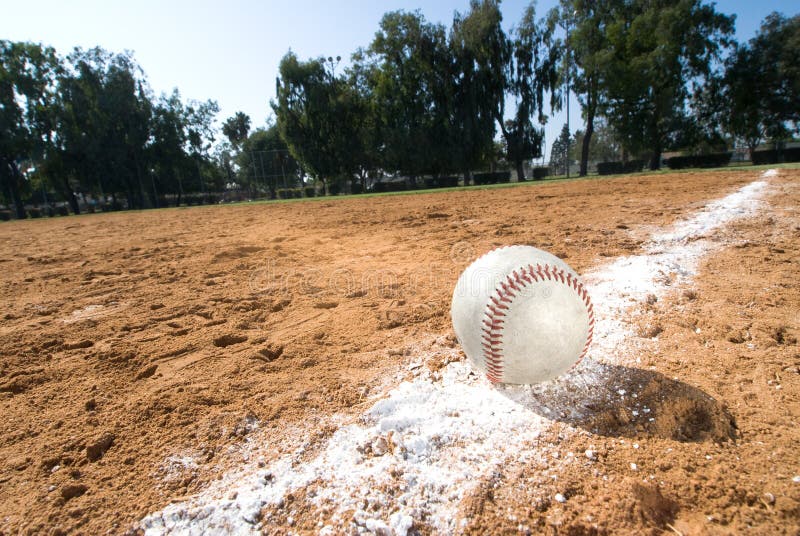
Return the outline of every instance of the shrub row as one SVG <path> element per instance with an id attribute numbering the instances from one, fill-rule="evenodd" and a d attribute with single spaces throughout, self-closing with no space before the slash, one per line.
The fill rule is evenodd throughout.
<path id="1" fill-rule="evenodd" d="M 285 189 L 277 189 L 276 193 L 278 199 L 286 199 L 303 198 L 303 189 L 299 188 L 293 188 Z"/>
<path id="2" fill-rule="evenodd" d="M 604 175 L 619 174 L 639 172 L 643 170 L 644 164 L 644 160 L 631 160 L 627 162 L 618 161 L 608 162 L 601 162 L 597 164 L 597 170 L 599 175 Z"/>
<path id="3" fill-rule="evenodd" d="M 678 156 L 666 159 L 667 166 L 671 169 L 700 168 L 705 168 L 720 167 L 728 165 L 733 154 L 730 151 L 725 153 L 717 153 L 702 155 Z"/>
<path id="4" fill-rule="evenodd" d="M 429 189 L 435 188 L 456 187 L 459 185 L 459 176 L 446 176 L 444 177 L 440 177 L 424 178 L 424 188 Z"/>
<path id="5" fill-rule="evenodd" d="M 766 164 L 772 164 L 782 162 L 796 162 L 800 161 L 800 147 L 786 148 L 782 151 L 770 150 L 755 151 L 751 156 L 752 163 L 755 165 Z"/>
<path id="6" fill-rule="evenodd" d="M 403 181 L 398 182 L 377 182 L 372 185 L 372 191 L 379 193 L 390 192 L 405 191 L 409 189 L 407 184 Z"/>
<path id="7" fill-rule="evenodd" d="M 540 180 L 548 176 L 550 173 L 549 167 L 534 167 L 532 173 L 532 178 L 535 180 Z"/>
<path id="8" fill-rule="evenodd" d="M 498 172 L 477 173 L 473 174 L 473 184 L 478 185 L 505 183 L 510 182 L 511 175 L 511 171 L 496 171 Z"/>

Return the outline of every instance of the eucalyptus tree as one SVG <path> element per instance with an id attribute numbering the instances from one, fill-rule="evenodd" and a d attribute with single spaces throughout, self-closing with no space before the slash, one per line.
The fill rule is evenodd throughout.
<path id="1" fill-rule="evenodd" d="M 235 158 L 235 162 L 239 170 L 239 179 L 247 185 L 252 192 L 261 188 L 266 188 L 272 200 L 277 197 L 277 189 L 281 187 L 287 188 L 296 186 L 299 169 L 297 161 L 291 156 L 288 146 L 281 137 L 277 125 L 273 124 L 265 128 L 257 129 L 241 142 L 241 148 Z"/>
<path id="2" fill-rule="evenodd" d="M 633 0 L 612 6 L 604 29 L 609 51 L 603 62 L 605 76 L 602 86 L 604 91 L 606 115 L 626 148 L 632 152 L 647 150 L 650 155 L 650 169 L 657 169 L 660 165 L 661 155 L 664 150 L 680 144 L 682 134 L 688 130 L 693 120 L 688 114 L 687 103 L 690 82 L 695 86 L 702 85 L 711 75 L 713 64 L 730 44 L 735 18 L 716 12 L 713 6 L 700 0 Z"/>
<path id="3" fill-rule="evenodd" d="M 558 6 L 548 13 L 547 22 L 550 32 L 556 32 L 558 27 L 566 29 L 564 37 L 553 41 L 552 46 L 560 48 L 565 52 L 560 72 L 563 81 L 569 83 L 569 89 L 574 92 L 581 107 L 585 125 L 581 139 L 580 169 L 579 176 L 587 175 L 590 149 L 595 128 L 595 120 L 603 107 L 605 94 L 604 87 L 607 64 L 610 59 L 610 45 L 607 33 L 608 25 L 616 11 L 624 4 L 624 0 L 561 0 Z"/>
<path id="4" fill-rule="evenodd" d="M 0 181 L 2 185 L 2 194 L 14 205 L 17 218 L 26 217 L 22 195 L 28 185 L 20 165 L 25 161 L 42 162 L 46 157 L 53 136 L 54 122 L 53 116 L 56 80 L 61 67 L 54 49 L 37 44 L 0 40 Z"/>
<path id="5" fill-rule="evenodd" d="M 545 130 L 533 122 L 543 125 L 547 119 L 544 113 L 545 95 L 549 92 L 553 101 L 558 95 L 558 66 L 562 52 L 558 47 L 552 46 L 552 33 L 544 21 L 537 21 L 534 4 L 530 4 L 526 9 L 520 23 L 511 36 L 502 43 L 503 37 L 498 34 L 498 46 L 494 47 L 498 54 L 498 65 L 503 65 L 503 86 L 507 98 L 496 102 L 495 117 L 505 141 L 508 160 L 514 163 L 518 177 L 522 178 L 524 161 L 541 156 L 541 147 Z M 510 120 L 506 119 L 506 102 L 514 105 Z"/>
<path id="6" fill-rule="evenodd" d="M 322 58 L 300 61 L 293 52 L 288 52 L 279 65 L 280 76 L 277 81 L 277 99 L 272 104 L 281 138 L 285 141 L 293 158 L 297 160 L 306 172 L 322 183 L 327 192 L 333 184 L 352 177 L 357 170 L 358 161 L 353 154 L 358 154 L 360 109 L 356 92 L 349 86 L 344 75 L 337 76 L 334 71 L 335 61 Z"/>
<path id="7" fill-rule="evenodd" d="M 450 34 L 450 47 L 454 62 L 453 76 L 449 82 L 452 86 L 451 135 L 454 139 L 452 145 L 457 165 L 464 173 L 465 183 L 469 182 L 470 170 L 480 168 L 491 155 L 494 149 L 495 122 L 498 106 L 505 98 L 505 81 L 506 65 L 510 56 L 508 40 L 502 28 L 502 15 L 499 8 L 499 1 L 491 0 L 478 1 L 474 0 L 470 3 L 470 10 L 464 15 L 456 13 Z"/>
<path id="8" fill-rule="evenodd" d="M 225 120 L 225 121 L 222 125 L 222 134 L 227 137 L 233 147 L 238 147 L 242 142 L 248 138 L 251 126 L 251 118 L 243 112 L 239 111 L 233 116 Z"/>
<path id="9" fill-rule="evenodd" d="M 385 169 L 413 177 L 428 173 L 439 173 L 452 169 L 451 144 L 452 140 L 449 103 L 452 98 L 453 63 L 444 26 L 428 23 L 420 12 L 393 11 L 384 15 L 374 39 L 366 51 L 367 58 L 374 66 L 372 96 L 379 124 L 381 160 Z"/>
<path id="10" fill-rule="evenodd" d="M 67 57 L 65 69 L 58 86 L 57 165 L 58 174 L 63 176 L 63 191 L 68 197 L 74 189 L 115 197 L 118 192 L 125 195 L 131 208 L 147 207 L 146 194 L 147 172 L 146 147 L 150 138 L 150 123 L 152 112 L 152 102 L 144 74 L 129 52 L 115 54 L 99 48 L 85 50 L 77 48 Z M 78 210 L 76 202 L 72 210 Z"/>
<path id="11" fill-rule="evenodd" d="M 800 129 L 800 15 L 788 18 L 778 13 L 773 13 L 765 18 L 757 35 L 746 44 L 741 44 L 728 59 L 724 74 L 716 79 L 716 85 L 704 94 L 711 102 L 710 122 L 722 125 L 727 132 L 746 143 L 751 153 L 765 139 L 781 140 Z"/>

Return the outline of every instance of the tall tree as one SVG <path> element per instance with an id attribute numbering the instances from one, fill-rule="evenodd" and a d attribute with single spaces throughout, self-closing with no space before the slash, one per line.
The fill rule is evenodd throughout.
<path id="1" fill-rule="evenodd" d="M 55 94 L 55 80 L 61 66 L 54 49 L 37 44 L 11 42 L 3 39 L 0 43 L 0 180 L 3 186 L 3 194 L 8 195 L 15 208 L 17 218 L 26 217 L 21 191 L 27 186 L 19 164 L 26 160 L 35 160 L 41 162 L 45 157 L 53 132 L 53 113 Z"/>
<path id="2" fill-rule="evenodd" d="M 480 168 L 490 156 L 494 148 L 495 122 L 495 113 L 505 96 L 506 65 L 509 58 L 509 42 L 501 26 L 502 18 L 498 0 L 471 0 L 469 11 L 464 15 L 456 13 L 450 34 L 450 47 L 454 62 L 453 77 L 449 82 L 453 88 L 451 130 L 453 138 L 452 153 L 456 160 L 453 166 L 464 171 L 465 183 L 469 182 L 470 170 Z"/>
<path id="3" fill-rule="evenodd" d="M 587 175 L 590 149 L 595 128 L 595 120 L 603 105 L 604 92 L 603 87 L 606 64 L 609 60 L 609 41 L 606 32 L 615 9 L 619 10 L 622 0 L 561 0 L 560 4 L 548 14 L 548 24 L 550 31 L 555 31 L 558 26 L 564 27 L 566 35 L 563 40 L 554 41 L 553 46 L 563 47 L 566 53 L 560 75 L 569 83 L 570 88 L 576 95 L 581 107 L 586 126 L 581 139 L 581 147 L 579 176 Z"/>
<path id="4" fill-rule="evenodd" d="M 616 138 L 616 134 L 608 125 L 604 117 L 597 117 L 594 123 L 594 131 L 589 144 L 588 159 L 600 162 L 614 161 L 619 159 L 621 151 L 620 145 Z M 584 157 L 584 148 L 586 145 L 586 133 L 582 130 L 577 130 L 574 135 L 574 142 L 571 146 L 570 159 L 579 160 Z"/>
<path id="5" fill-rule="evenodd" d="M 189 152 L 195 163 L 196 176 L 196 183 L 205 197 L 208 187 L 207 183 L 209 178 L 203 170 L 210 169 L 207 165 L 209 161 L 209 152 L 215 140 L 215 130 L 214 123 L 216 115 L 219 111 L 219 107 L 216 101 L 210 100 L 204 102 L 196 101 L 190 101 L 186 107 L 186 120 L 188 147 Z"/>
<path id="6" fill-rule="evenodd" d="M 360 140 L 358 131 L 360 118 L 357 94 L 346 82 L 346 77 L 335 75 L 333 57 L 328 62 L 323 58 L 302 62 L 290 51 L 282 60 L 279 67 L 280 75 L 277 82 L 277 99 L 272 106 L 276 114 L 278 128 L 292 155 L 311 176 L 322 182 L 327 192 L 332 181 L 337 182 L 353 176 L 357 169 L 358 160 L 353 157 Z"/>
<path id="7" fill-rule="evenodd" d="M 188 177 L 193 166 L 191 161 L 185 149 L 188 143 L 187 115 L 178 91 L 174 90 L 170 95 L 163 95 L 154 103 L 151 124 L 151 138 L 148 145 L 149 159 L 153 176 L 151 176 L 156 191 L 166 194 L 176 195 L 176 205 L 180 205 L 183 198 L 188 189 L 188 185 L 184 185 L 184 177 Z"/>
<path id="8" fill-rule="evenodd" d="M 251 133 L 242 143 L 241 149 L 236 157 L 236 163 L 239 170 L 239 178 L 254 192 L 261 188 L 266 188 L 271 198 L 276 199 L 278 187 L 296 187 L 299 170 L 299 166 L 296 160 L 291 156 L 288 146 L 281 137 L 277 125 L 273 124 L 266 128 L 260 128 Z"/>
<path id="9" fill-rule="evenodd" d="M 570 149 L 574 144 L 569 131 L 567 124 L 564 124 L 559 136 L 554 142 L 551 149 L 551 153 L 549 165 L 552 172 L 556 172 L 566 174 L 570 159 Z"/>
<path id="10" fill-rule="evenodd" d="M 660 165 L 662 151 L 679 144 L 681 134 L 692 120 L 687 114 L 688 81 L 701 85 L 710 74 L 712 63 L 731 42 L 734 18 L 716 12 L 713 6 L 705 4 L 700 0 L 634 0 L 613 8 L 606 27 L 610 56 L 605 64 L 606 115 L 629 151 L 650 150 L 650 169 L 657 169 Z"/>
<path id="11" fill-rule="evenodd" d="M 541 147 L 544 134 L 543 128 L 536 126 L 534 120 L 541 125 L 547 121 L 543 111 L 546 91 L 553 95 L 557 92 L 558 76 L 557 70 L 561 52 L 557 47 L 550 46 L 552 35 L 544 21 L 536 21 L 534 4 L 530 4 L 526 10 L 519 26 L 511 39 L 506 40 L 505 46 L 498 46 L 504 65 L 504 88 L 507 98 L 497 102 L 495 117 L 505 142 L 508 160 L 514 163 L 517 175 L 521 180 L 524 176 L 524 161 L 541 156 Z M 514 106 L 511 118 L 506 120 L 506 102 L 511 102 Z"/>
<path id="12" fill-rule="evenodd" d="M 142 208 L 146 206 L 147 175 L 146 146 L 150 137 L 150 123 L 152 104 L 144 75 L 130 53 L 114 54 L 99 48 L 86 50 L 76 49 L 67 57 L 67 68 L 59 81 L 59 95 L 57 147 L 59 152 L 54 163 L 54 180 L 67 196 L 75 188 L 90 192 L 98 192 L 102 195 L 124 193 L 131 208 Z M 77 204 L 72 198 L 73 210 L 77 211 Z M 56 180 L 56 175 L 63 178 Z"/>
<path id="13" fill-rule="evenodd" d="M 698 109 L 703 113 L 707 124 L 721 127 L 731 135 L 744 142 L 752 153 L 765 138 L 771 138 L 777 142 L 800 130 L 800 42 L 800 14 L 788 19 L 779 13 L 772 13 L 763 22 L 757 35 L 746 44 L 742 44 L 727 60 L 724 74 L 717 77 L 697 95 L 699 103 Z"/>
<path id="14" fill-rule="evenodd" d="M 231 144 L 236 148 L 248 137 L 251 125 L 251 120 L 249 116 L 242 112 L 237 112 L 236 114 L 225 121 L 222 126 L 222 134 L 227 137 Z"/>
<path id="15" fill-rule="evenodd" d="M 385 14 L 381 21 L 379 30 L 367 51 L 376 68 L 373 87 L 374 102 L 380 124 L 382 161 L 386 169 L 414 177 L 429 173 L 440 173 L 451 168 L 450 145 L 451 136 L 449 122 L 451 118 L 448 102 L 451 98 L 451 82 L 452 62 L 448 47 L 445 29 L 442 25 L 428 23 L 419 12 L 396 11 Z"/>

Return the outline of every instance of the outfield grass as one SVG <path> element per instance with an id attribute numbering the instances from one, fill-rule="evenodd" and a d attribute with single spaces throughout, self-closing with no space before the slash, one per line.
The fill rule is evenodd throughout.
<path id="1" fill-rule="evenodd" d="M 541 180 L 529 180 L 522 182 L 513 182 L 496 184 L 463 186 L 440 188 L 405 190 L 406 191 L 354 194 L 347 194 L 332 196 L 321 196 L 309 198 L 302 198 L 267 200 L 245 201 L 229 204 L 249 204 L 284 203 L 310 201 L 339 200 L 358 198 L 365 198 L 381 196 L 409 195 L 447 192 L 480 190 L 500 188 L 526 187 L 572 181 L 579 181 L 603 179 L 613 179 L 636 176 L 659 175 L 705 172 L 758 171 L 772 169 L 800 169 L 800 163 L 786 163 L 782 164 L 760 165 L 740 164 L 714 168 L 692 168 L 677 170 L 665 168 L 654 171 L 646 170 L 636 173 L 605 175 L 591 174 L 584 177 L 572 176 L 568 178 L 564 175 L 547 177 Z"/>
<path id="2" fill-rule="evenodd" d="M 174 206 L 149 209 L 135 209 L 136 211 L 167 210 L 183 210 L 214 206 L 228 206 L 324 201 L 334 201 L 352 199 L 359 199 L 383 196 L 394 196 L 441 193 L 459 191 L 489 190 L 499 188 L 532 187 L 570 181 L 577 181 L 614 179 L 637 176 L 660 175 L 705 172 L 760 171 L 771 169 L 800 169 L 800 163 L 784 163 L 753 166 L 749 164 L 739 164 L 716 168 L 696 168 L 673 170 L 667 168 L 654 171 L 647 170 L 636 173 L 605 175 L 591 174 L 584 177 L 572 176 L 568 178 L 564 175 L 548 177 L 541 180 L 529 180 L 522 182 L 514 182 L 486 185 L 478 185 L 425 189 L 418 189 L 395 192 L 388 192 L 356 194 L 347 194 L 332 196 L 323 196 L 273 200 L 265 199 L 227 203 L 219 205 L 198 205 L 174 207 Z M 95 216 L 109 213 L 84 213 L 78 216 Z M 26 221 L 13 219 L 6 223 Z M 121 212 L 128 212 L 132 210 L 126 210 Z M 40 218 L 45 220 L 50 218 Z"/>

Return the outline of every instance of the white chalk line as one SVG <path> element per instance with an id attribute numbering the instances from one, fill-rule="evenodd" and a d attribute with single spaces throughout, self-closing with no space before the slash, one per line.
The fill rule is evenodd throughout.
<path id="1" fill-rule="evenodd" d="M 313 508 L 328 508 L 332 514 L 325 525 L 320 514 L 319 533 L 339 532 L 347 514 L 355 512 L 350 530 L 357 532 L 406 534 L 414 523 L 424 523 L 440 533 L 456 532 L 459 501 L 486 475 L 496 470 L 511 456 L 517 461 L 533 460 L 548 464 L 537 439 L 553 425 L 548 412 L 579 417 L 583 407 L 572 392 L 578 384 L 590 385 L 598 373 L 600 363 L 624 363 L 634 352 L 637 338 L 623 322 L 632 307 L 642 302 L 650 295 L 661 296 L 692 278 L 700 261 L 715 245 L 703 238 L 737 218 L 754 214 L 775 170 L 769 170 L 759 179 L 708 205 L 693 216 L 651 236 L 643 254 L 620 258 L 583 275 L 592 298 L 597 319 L 591 355 L 568 380 L 534 387 L 495 387 L 473 373 L 464 361 L 458 361 L 458 351 L 442 343 L 434 351 L 454 360 L 436 373 L 418 363 L 411 366 L 414 377 L 390 391 L 354 422 L 340 427 L 317 455 L 301 463 L 302 449 L 260 468 L 252 461 L 186 502 L 172 504 L 140 521 L 147 534 L 252 534 L 261 526 L 260 512 L 281 507 L 287 493 L 303 489 Z M 269 452 L 270 444 L 250 441 L 251 459 L 256 459 L 258 451 Z M 288 525 L 296 512 L 282 512 Z M 540 404 L 541 399 L 550 400 L 549 408 Z"/>

